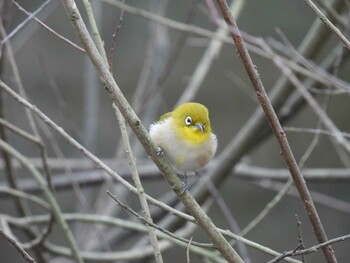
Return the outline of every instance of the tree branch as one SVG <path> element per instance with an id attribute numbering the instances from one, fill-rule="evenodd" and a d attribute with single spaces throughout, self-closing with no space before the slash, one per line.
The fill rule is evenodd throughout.
<path id="1" fill-rule="evenodd" d="M 167 181 L 197 222 L 208 235 L 214 244 L 226 259 L 230 262 L 243 262 L 237 253 L 229 244 L 222 234 L 217 231 L 216 227 L 192 196 L 187 192 L 183 193 L 182 188 L 182 184 L 166 157 L 157 155 L 157 148 L 151 140 L 147 131 L 136 114 L 130 106 L 110 72 L 109 67 L 104 61 L 93 42 L 83 21 L 74 0 L 62 0 L 67 14 L 71 21 L 75 31 L 97 71 L 101 80 L 110 96 L 112 100 L 116 105 L 132 129 L 147 152 L 158 167 Z"/>
<path id="2" fill-rule="evenodd" d="M 76 243 L 70 228 L 64 218 L 61 210 L 58 203 L 50 189 L 42 176 L 34 166 L 19 152 L 11 146 L 4 141 L 0 140 L 0 148 L 16 158 L 30 173 L 36 180 L 44 192 L 49 202 L 54 216 L 61 228 L 75 258 L 77 262 L 82 263 L 84 262 L 80 254 Z"/>
<path id="3" fill-rule="evenodd" d="M 230 30 L 232 38 L 235 43 L 238 53 L 253 86 L 256 92 L 257 97 L 273 132 L 280 146 L 282 157 L 286 163 L 293 179 L 310 220 L 319 243 L 327 242 L 327 237 L 323 226 L 317 212 L 304 179 L 300 171 L 291 149 L 285 133 L 271 104 L 264 87 L 257 69 L 253 62 L 247 49 L 244 41 L 241 36 L 239 29 L 234 18 L 231 13 L 227 4 L 226 0 L 217 0 L 218 5 L 227 24 Z M 333 263 L 337 262 L 332 247 L 328 245 L 322 248 L 326 258 L 329 263 Z"/>
<path id="4" fill-rule="evenodd" d="M 344 241 L 348 239 L 350 239 L 350 234 L 336 238 L 332 239 L 331 239 L 326 242 L 316 245 L 306 249 L 298 250 L 294 250 L 282 253 L 281 255 L 268 262 L 269 263 L 276 263 L 280 261 L 286 257 L 291 256 L 296 256 L 309 254 L 317 252 L 320 249 L 331 244 Z"/>
<path id="5" fill-rule="evenodd" d="M 8 235 L 0 228 L 0 236 L 1 236 L 7 240 L 23 257 L 27 262 L 31 263 L 35 263 L 36 262 L 20 245 L 17 241 L 12 238 Z"/>
<path id="6" fill-rule="evenodd" d="M 349 40 L 345 37 L 337 27 L 333 25 L 333 23 L 323 14 L 321 10 L 319 10 L 317 6 L 310 0 L 304 0 L 307 5 L 313 10 L 323 23 L 325 23 L 330 29 L 330 30 L 334 32 L 347 49 L 350 49 L 350 44 Z"/>

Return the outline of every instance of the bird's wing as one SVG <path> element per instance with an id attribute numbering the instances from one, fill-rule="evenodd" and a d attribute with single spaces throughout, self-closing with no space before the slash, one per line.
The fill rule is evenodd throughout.
<path id="1" fill-rule="evenodd" d="M 159 121 L 162 121 L 166 119 L 167 118 L 171 117 L 172 112 L 168 112 L 164 114 L 160 117 Z"/>

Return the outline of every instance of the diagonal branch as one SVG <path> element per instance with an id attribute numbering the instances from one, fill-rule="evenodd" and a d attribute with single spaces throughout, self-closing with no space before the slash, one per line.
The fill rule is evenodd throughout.
<path id="1" fill-rule="evenodd" d="M 76 49 L 84 53 L 86 51 L 71 41 L 67 38 L 61 35 L 47 25 L 37 18 L 36 18 L 34 14 L 32 14 L 26 10 L 20 5 L 15 1 L 14 0 L 11 2 L 17 6 L 19 10 L 23 12 L 27 15 L 28 15 L 28 20 L 25 21 L 29 21 L 32 18 L 40 25 L 51 33 L 55 36 L 67 43 Z M 41 10 L 40 8 L 39 12 Z M 37 12 L 34 13 L 37 14 Z M 44 4 L 46 4 L 45 2 Z"/>
<path id="2" fill-rule="evenodd" d="M 125 120 L 116 106 L 113 104 L 118 121 L 121 132 L 125 150 L 130 165 L 130 169 L 135 186 L 137 188 L 140 202 L 144 215 L 145 220 L 153 223 L 153 220 L 151 216 L 149 206 L 145 195 L 143 186 L 141 181 L 139 175 L 136 165 L 136 160 L 130 144 L 130 143 L 125 122 Z M 163 260 L 156 233 L 155 229 L 148 225 L 150 242 L 154 250 L 155 259 L 157 263 L 163 263 Z"/>
<path id="3" fill-rule="evenodd" d="M 80 13 L 74 0 L 63 0 L 64 7 L 76 33 L 85 48 L 87 54 L 95 67 L 100 78 L 111 98 L 118 108 L 134 132 L 145 149 L 162 173 L 165 178 L 188 210 L 225 258 L 230 262 L 243 262 L 235 250 L 229 244 L 222 234 L 218 232 L 216 227 L 200 206 L 188 192 L 182 193 L 182 186 L 181 182 L 165 156 L 158 156 L 156 147 L 150 138 L 148 133 L 124 96 L 109 70 L 109 66 L 102 58 L 93 42 L 89 33 L 81 17 Z"/>
<path id="4" fill-rule="evenodd" d="M 320 19 L 323 22 L 334 32 L 347 49 L 350 49 L 350 43 L 349 41 L 333 23 L 328 19 L 326 15 L 325 16 L 319 8 L 310 0 L 304 0 L 307 5 L 313 10 Z"/>
<path id="5" fill-rule="evenodd" d="M 304 179 L 298 166 L 284 131 L 272 106 L 264 87 L 256 67 L 253 63 L 244 41 L 241 36 L 240 32 L 235 20 L 230 11 L 226 1 L 224 0 L 217 0 L 218 5 L 229 28 L 233 40 L 236 46 L 238 54 L 242 62 L 254 88 L 258 99 L 273 132 L 280 146 L 282 157 L 286 163 L 293 179 L 310 220 L 319 243 L 323 243 L 327 241 L 327 237 L 324 229 Z M 332 247 L 329 245 L 323 247 L 323 251 L 328 262 L 337 262 Z"/>
<path id="6" fill-rule="evenodd" d="M 0 236 L 7 240 L 10 244 L 14 246 L 27 262 L 31 263 L 35 263 L 36 261 L 20 246 L 17 241 L 8 235 L 0 228 Z"/>

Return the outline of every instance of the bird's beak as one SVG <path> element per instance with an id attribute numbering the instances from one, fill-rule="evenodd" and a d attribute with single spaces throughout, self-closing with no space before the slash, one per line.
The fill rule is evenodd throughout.
<path id="1" fill-rule="evenodd" d="M 201 124 L 196 124 L 195 126 L 199 131 L 204 132 L 204 126 Z"/>

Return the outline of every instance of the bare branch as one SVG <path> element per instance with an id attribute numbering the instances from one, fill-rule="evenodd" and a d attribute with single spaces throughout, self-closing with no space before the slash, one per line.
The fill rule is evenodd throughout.
<path id="1" fill-rule="evenodd" d="M 36 180 L 41 187 L 45 194 L 51 206 L 52 211 L 64 234 L 66 239 L 77 262 L 82 263 L 84 262 L 81 256 L 75 241 L 72 233 L 67 223 L 62 216 L 62 212 L 51 190 L 47 185 L 43 177 L 31 163 L 29 163 L 27 159 L 20 153 L 11 146 L 4 141 L 0 140 L 0 148 L 12 155 L 27 169 Z"/>
<path id="2" fill-rule="evenodd" d="M 106 89 L 113 101 L 117 106 L 147 152 L 158 167 L 169 184 L 198 223 L 208 235 L 226 259 L 230 262 L 242 262 L 242 260 L 233 248 L 229 244 L 222 234 L 217 231 L 216 227 L 192 196 L 187 192 L 182 192 L 182 184 L 166 157 L 157 155 L 156 147 L 150 138 L 147 131 L 136 114 L 132 109 L 114 79 L 109 70 L 108 64 L 105 63 L 94 44 L 82 19 L 75 3 L 73 0 L 63 0 L 66 11 L 71 21 L 76 33 L 80 39 L 87 53 L 95 67 Z"/>
<path id="3" fill-rule="evenodd" d="M 5 44 L 8 41 L 22 29 L 24 28 L 32 18 L 43 10 L 45 6 L 46 6 L 52 1 L 50 0 L 46 0 L 35 12 L 30 15 L 21 23 L 13 30 L 6 36 L 1 40 L 0 45 L 1 46 Z M 12 0 L 13 2 L 15 1 L 13 0 Z"/>
<path id="4" fill-rule="evenodd" d="M 120 206 L 125 210 L 133 215 L 139 220 L 145 224 L 154 228 L 174 238 L 187 244 L 190 242 L 189 240 L 181 237 L 175 236 L 174 234 L 167 230 L 160 227 L 142 216 L 120 200 L 117 196 L 112 194 L 107 190 L 107 194 Z M 196 246 L 211 248 L 215 248 L 216 247 L 212 244 L 206 244 L 198 242 L 192 241 L 191 243 Z"/>
<path id="5" fill-rule="evenodd" d="M 350 239 L 350 234 L 336 238 L 332 239 L 331 239 L 326 242 L 316 245 L 306 249 L 298 250 L 300 249 L 282 253 L 281 255 L 270 261 L 267 263 L 276 263 L 288 256 L 296 256 L 309 254 L 314 253 L 328 245 L 335 243 L 344 241 Z"/>
<path id="6" fill-rule="evenodd" d="M 280 146 L 282 157 L 286 163 L 292 176 L 310 220 L 319 243 L 327 242 L 327 237 L 325 231 L 313 202 L 306 184 L 300 171 L 293 154 L 286 136 L 268 97 L 256 67 L 253 63 L 241 35 L 237 25 L 228 7 L 226 0 L 217 0 L 218 5 L 226 22 L 231 30 L 232 27 L 235 31 L 231 31 L 231 35 L 238 51 L 241 60 L 256 92 L 258 99 L 273 132 Z M 329 263 L 333 262 L 337 262 L 332 247 L 329 245 L 324 247 L 323 251 Z"/>
<path id="7" fill-rule="evenodd" d="M 35 263 L 36 261 L 20 246 L 17 241 L 12 238 L 9 236 L 0 228 L 0 236 L 1 236 L 7 240 L 22 256 L 27 262 L 31 263 Z"/>
<path id="8" fill-rule="evenodd" d="M 120 128 L 124 145 L 125 151 L 129 161 L 130 167 L 131 172 L 133 180 L 137 189 L 140 202 L 144 215 L 146 221 L 153 223 L 148 204 L 147 199 L 145 195 L 143 186 L 141 181 L 139 175 L 136 165 L 136 160 L 131 147 L 125 123 L 125 120 L 120 112 L 117 107 L 113 104 Z M 163 261 L 156 234 L 154 228 L 149 227 L 149 234 L 150 242 L 154 250 L 154 256 L 157 263 L 162 263 Z"/>
<path id="9" fill-rule="evenodd" d="M 323 14 L 321 10 L 319 10 L 317 6 L 310 0 L 304 0 L 307 5 L 313 10 L 320 19 L 323 22 L 333 31 L 345 46 L 348 49 L 350 49 L 350 44 L 349 40 L 345 37 L 337 27 L 333 25 L 333 23 Z"/>
<path id="10" fill-rule="evenodd" d="M 41 11 L 42 7 L 51 1 L 51 0 L 46 1 L 41 7 L 37 9 L 35 13 L 31 14 L 31 13 L 27 11 L 14 0 L 11 1 L 17 6 L 19 10 L 25 13 L 29 17 L 24 21 L 28 22 L 32 19 L 33 19 L 40 25 L 45 29 L 47 30 L 55 36 L 67 43 L 76 49 L 84 53 L 85 53 L 85 50 L 74 43 L 65 37 L 58 33 L 47 25 L 37 18 L 34 16 L 38 14 L 38 11 Z M 8 41 L 8 39 L 4 40 L 1 41 L 3 42 Z M 15 31 L 11 31 L 15 33 L 17 32 Z M 8 36 L 9 40 L 11 37 Z"/>

